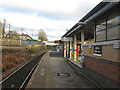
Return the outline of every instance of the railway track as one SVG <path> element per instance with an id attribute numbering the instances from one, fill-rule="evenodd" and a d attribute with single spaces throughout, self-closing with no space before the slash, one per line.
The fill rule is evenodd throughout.
<path id="1" fill-rule="evenodd" d="M 15 71 L 7 77 L 0 82 L 0 85 L 2 85 L 2 89 L 6 89 L 7 87 L 7 89 L 12 88 L 16 88 L 20 90 L 25 88 L 26 85 L 31 75 L 40 61 L 41 57 L 46 53 L 43 53 L 39 55 L 32 59 L 28 62 Z"/>

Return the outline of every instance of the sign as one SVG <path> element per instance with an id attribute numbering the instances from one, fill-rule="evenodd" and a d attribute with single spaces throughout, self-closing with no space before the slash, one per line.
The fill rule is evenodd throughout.
<path id="1" fill-rule="evenodd" d="M 61 41 L 72 41 L 72 38 L 70 37 L 65 37 L 61 38 Z"/>
<path id="2" fill-rule="evenodd" d="M 94 55 L 98 56 L 102 56 L 102 46 L 94 46 Z"/>

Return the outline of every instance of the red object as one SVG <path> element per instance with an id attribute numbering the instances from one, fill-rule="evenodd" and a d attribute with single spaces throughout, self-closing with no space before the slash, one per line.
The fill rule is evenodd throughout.
<path id="1" fill-rule="evenodd" d="M 76 56 L 78 56 L 78 46 L 76 46 Z"/>
<path id="2" fill-rule="evenodd" d="M 73 50 L 76 51 L 76 56 L 79 56 L 78 51 L 78 46 L 75 47 L 77 48 Z"/>

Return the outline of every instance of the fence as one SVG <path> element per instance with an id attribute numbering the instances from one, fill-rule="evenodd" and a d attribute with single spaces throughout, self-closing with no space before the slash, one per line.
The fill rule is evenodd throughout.
<path id="1" fill-rule="evenodd" d="M 1 40 L 2 42 L 2 46 L 13 46 L 26 45 L 31 45 L 40 44 L 40 42 L 38 41 L 25 41 L 13 39 L 3 39 Z"/>

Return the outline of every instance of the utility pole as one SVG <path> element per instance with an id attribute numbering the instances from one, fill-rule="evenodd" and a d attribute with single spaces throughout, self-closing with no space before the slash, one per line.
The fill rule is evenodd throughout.
<path id="1" fill-rule="evenodd" d="M 22 29 L 22 35 L 23 33 L 23 27 Z"/>
<path id="2" fill-rule="evenodd" d="M 3 27 L 2 36 L 4 39 L 5 31 L 5 24 L 6 20 L 4 18 L 4 23 Z"/>
<path id="3" fill-rule="evenodd" d="M 23 27 L 21 30 L 20 41 L 20 47 L 22 45 L 23 35 Z"/>
<path id="4" fill-rule="evenodd" d="M 10 37 L 10 23 L 9 25 L 9 39 Z"/>

